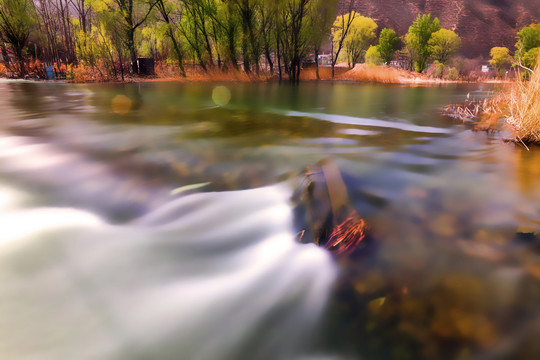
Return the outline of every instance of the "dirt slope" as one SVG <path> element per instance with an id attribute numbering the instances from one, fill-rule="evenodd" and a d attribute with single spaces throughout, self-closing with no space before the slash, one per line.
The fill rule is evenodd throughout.
<path id="1" fill-rule="evenodd" d="M 442 27 L 451 29 L 457 32 L 463 39 L 463 46 L 462 53 L 468 57 L 475 57 L 480 56 L 487 57 L 492 46 L 505 46 L 513 50 L 517 31 L 522 27 L 531 23 L 540 21 L 540 0 L 356 0 L 356 8 L 362 15 L 374 18 L 380 27 L 389 27 L 395 29 L 400 36 L 406 33 L 410 25 L 419 14 L 430 13 L 440 19 Z M 344 13 L 351 0 L 340 0 L 340 12 Z"/>

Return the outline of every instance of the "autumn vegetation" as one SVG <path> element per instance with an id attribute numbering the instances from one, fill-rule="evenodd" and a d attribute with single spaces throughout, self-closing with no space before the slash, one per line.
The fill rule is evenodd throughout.
<path id="1" fill-rule="evenodd" d="M 509 92 L 507 96 L 508 104 L 508 108 L 506 116 L 506 120 L 511 126 L 515 133 L 516 140 L 523 144 L 540 144 L 540 63 L 537 63 L 535 69 L 527 75 L 531 76 L 528 82 L 519 78 Z"/>
<path id="2" fill-rule="evenodd" d="M 461 48 L 461 39 L 453 30 L 441 28 L 439 20 L 428 14 L 419 15 L 405 34 L 397 34 L 392 28 L 379 29 L 376 21 L 355 11 L 356 0 L 348 0 L 339 15 L 337 0 L 85 0 L 0 0 L 0 28 L 2 63 L 0 75 L 12 77 L 47 78 L 44 65 L 51 66 L 56 76 L 77 81 L 120 81 L 137 79 L 144 73 L 139 66 L 139 58 L 152 58 L 155 62 L 155 76 L 164 79 L 263 81 L 274 78 L 296 81 L 303 79 L 350 79 L 360 81 L 400 82 L 414 71 L 430 78 L 453 80 L 474 80 L 478 78 L 469 75 L 473 66 L 467 66 L 467 60 L 456 56 Z M 540 42 L 537 24 L 521 29 L 514 56 L 508 48 L 492 48 L 490 64 L 499 78 L 505 78 L 511 66 L 517 64 L 530 69 L 536 64 Z M 330 59 L 324 63 L 331 71 L 319 65 L 320 54 Z M 352 70 L 345 76 L 335 69 L 344 67 Z M 398 75 L 394 68 L 402 69 Z"/>
<path id="3" fill-rule="evenodd" d="M 506 89 L 490 98 L 481 100 L 475 99 L 468 99 L 464 104 L 452 105 L 446 108 L 446 114 L 465 120 L 475 120 L 479 129 L 491 131 L 499 127 L 501 118 L 513 133 L 513 141 L 527 147 L 540 144 L 540 66 L 538 54 L 540 46 L 540 24 L 532 24 L 522 29 L 517 35 L 516 50 L 513 57 L 509 49 L 504 47 L 492 47 L 490 54 L 491 58 L 490 64 L 496 71 L 497 76 L 502 79 L 507 78 L 509 68 L 513 66 L 515 73 L 514 80 L 507 85 Z"/>
<path id="4" fill-rule="evenodd" d="M 157 77 L 203 79 L 214 77 L 230 79 L 257 80 L 273 78 L 299 80 L 303 69 L 314 68 L 315 79 L 320 79 L 322 71 L 319 66 L 319 55 L 330 53 L 331 79 L 336 77 L 336 67 L 344 64 L 352 70 L 356 64 L 389 65 L 396 58 L 404 60 L 400 67 L 422 73 L 434 60 L 447 68 L 460 46 L 459 36 L 449 29 L 441 29 L 437 18 L 421 14 L 401 38 L 393 29 L 379 29 L 375 20 L 355 12 L 356 0 L 348 0 L 344 13 L 337 14 L 338 0 L 283 0 L 273 1 L 251 0 L 0 0 L 0 47 L 6 76 L 19 77 L 46 78 L 43 65 L 51 65 L 56 74 L 63 74 L 74 81 L 104 81 L 134 79 L 141 73 L 138 58 L 151 58 L 155 60 Z"/>

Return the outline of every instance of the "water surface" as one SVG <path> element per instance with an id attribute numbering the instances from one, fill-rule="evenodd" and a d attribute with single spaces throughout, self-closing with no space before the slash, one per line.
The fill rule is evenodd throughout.
<path id="1" fill-rule="evenodd" d="M 502 141 L 509 134 L 476 132 L 474 126 L 440 116 L 442 106 L 473 96 L 488 96 L 495 87 L 483 84 L 417 87 L 339 83 L 267 84 L 194 84 L 160 83 L 89 85 L 13 82 L 0 84 L 0 165 L 2 242 L 0 299 L 9 304 L 0 314 L 0 354 L 17 355 L 21 358 L 61 359 L 83 349 L 78 358 L 151 358 L 228 359 L 357 358 L 376 359 L 535 358 L 540 351 L 534 340 L 540 333 L 540 245 L 534 234 L 540 229 L 540 154 Z M 307 167 L 329 158 L 341 169 L 353 207 L 370 223 L 376 245 L 360 257 L 334 259 L 322 249 L 296 243 L 289 198 Z M 232 96 L 226 106 L 213 95 L 216 86 L 226 86 Z M 30 331 L 32 314 L 38 317 L 39 330 Z M 44 340 L 39 334 L 53 327 L 56 334 Z M 53 303 L 72 309 L 61 316 Z M 95 322 L 77 332 L 70 330 L 91 320 Z"/>

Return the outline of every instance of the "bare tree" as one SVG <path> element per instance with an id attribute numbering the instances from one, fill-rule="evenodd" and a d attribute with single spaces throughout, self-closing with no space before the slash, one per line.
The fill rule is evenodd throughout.
<path id="1" fill-rule="evenodd" d="M 340 53 L 343 48 L 344 42 L 348 34 L 355 17 L 357 13 L 354 10 L 356 4 L 356 0 L 349 0 L 347 7 L 347 13 L 339 17 L 338 24 L 334 24 L 333 30 L 340 30 L 336 32 L 340 35 L 337 40 L 337 50 L 335 47 L 336 39 L 332 39 L 332 79 L 335 75 L 335 67 Z"/>

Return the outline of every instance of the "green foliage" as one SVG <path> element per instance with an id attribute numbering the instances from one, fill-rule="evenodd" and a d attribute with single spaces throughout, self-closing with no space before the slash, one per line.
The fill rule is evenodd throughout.
<path id="1" fill-rule="evenodd" d="M 419 15 L 410 27 L 408 32 L 405 37 L 405 42 L 408 54 L 414 63 L 415 70 L 420 73 L 426 69 L 428 60 L 431 55 L 431 49 L 429 45 L 429 41 L 433 33 L 439 31 L 440 27 L 438 17 L 432 20 L 430 14 Z"/>
<path id="2" fill-rule="evenodd" d="M 24 51 L 29 39 L 31 33 L 37 24 L 36 12 L 32 1 L 28 0 L 0 0 L 0 36 L 3 42 L 9 44 L 12 48 L 16 56 L 20 66 L 19 71 L 22 76 L 25 72 L 23 61 Z"/>
<path id="3" fill-rule="evenodd" d="M 430 39 L 428 43 L 429 51 L 434 59 L 438 61 L 443 64 L 446 64 L 450 59 L 459 49 L 461 46 L 461 38 L 454 32 L 450 30 L 446 29 L 440 29 L 432 34 Z"/>
<path id="4" fill-rule="evenodd" d="M 366 63 L 370 65 L 379 65 L 383 64 L 383 60 L 377 46 L 370 46 L 366 53 L 365 58 Z"/>
<path id="5" fill-rule="evenodd" d="M 518 33 L 518 40 L 515 46 L 516 48 L 516 59 L 521 62 L 521 64 L 533 70 L 537 63 L 538 59 L 538 48 L 540 48 L 540 23 L 538 24 L 532 24 L 521 29 Z"/>
<path id="6" fill-rule="evenodd" d="M 455 81 L 459 79 L 459 72 L 456 67 L 452 67 L 451 69 L 450 67 L 447 77 L 448 80 Z"/>
<path id="7" fill-rule="evenodd" d="M 540 24 L 532 24 L 521 29 L 518 33 L 518 40 L 516 44 L 516 48 L 519 52 L 520 49 L 523 54 L 529 51 L 534 48 L 540 47 Z"/>
<path id="8" fill-rule="evenodd" d="M 534 69 L 538 62 L 539 47 L 537 47 L 531 49 L 524 54 L 521 60 L 523 65 L 527 67 L 532 70 L 533 69 Z"/>
<path id="9" fill-rule="evenodd" d="M 309 41 L 315 46 L 321 46 L 322 42 L 327 40 L 331 32 L 330 25 L 335 18 L 338 0 L 316 0 L 311 2 L 311 5 L 308 17 L 308 27 L 306 30 Z"/>
<path id="10" fill-rule="evenodd" d="M 512 64 L 513 60 L 509 53 L 509 49 L 505 47 L 493 47 L 490 52 L 491 59 L 489 62 L 491 66 L 497 70 L 499 77 L 504 77 L 506 71 L 510 66 Z"/>
<path id="11" fill-rule="evenodd" d="M 388 28 L 384 28 L 381 32 L 379 39 L 378 51 L 381 57 L 383 62 L 388 65 L 392 61 L 397 50 L 399 45 L 399 39 L 396 34 L 394 30 Z"/>
<path id="12" fill-rule="evenodd" d="M 353 12 L 352 13 L 338 16 L 334 22 L 332 35 L 336 47 L 338 42 L 343 36 L 344 30 L 341 25 L 345 22 L 344 18 L 352 18 L 349 29 L 343 40 L 343 45 L 346 55 L 347 61 L 351 67 L 365 57 L 365 54 L 368 49 L 376 40 L 376 35 L 375 33 L 377 26 L 374 20 L 370 18 L 362 16 L 359 13 Z"/>

